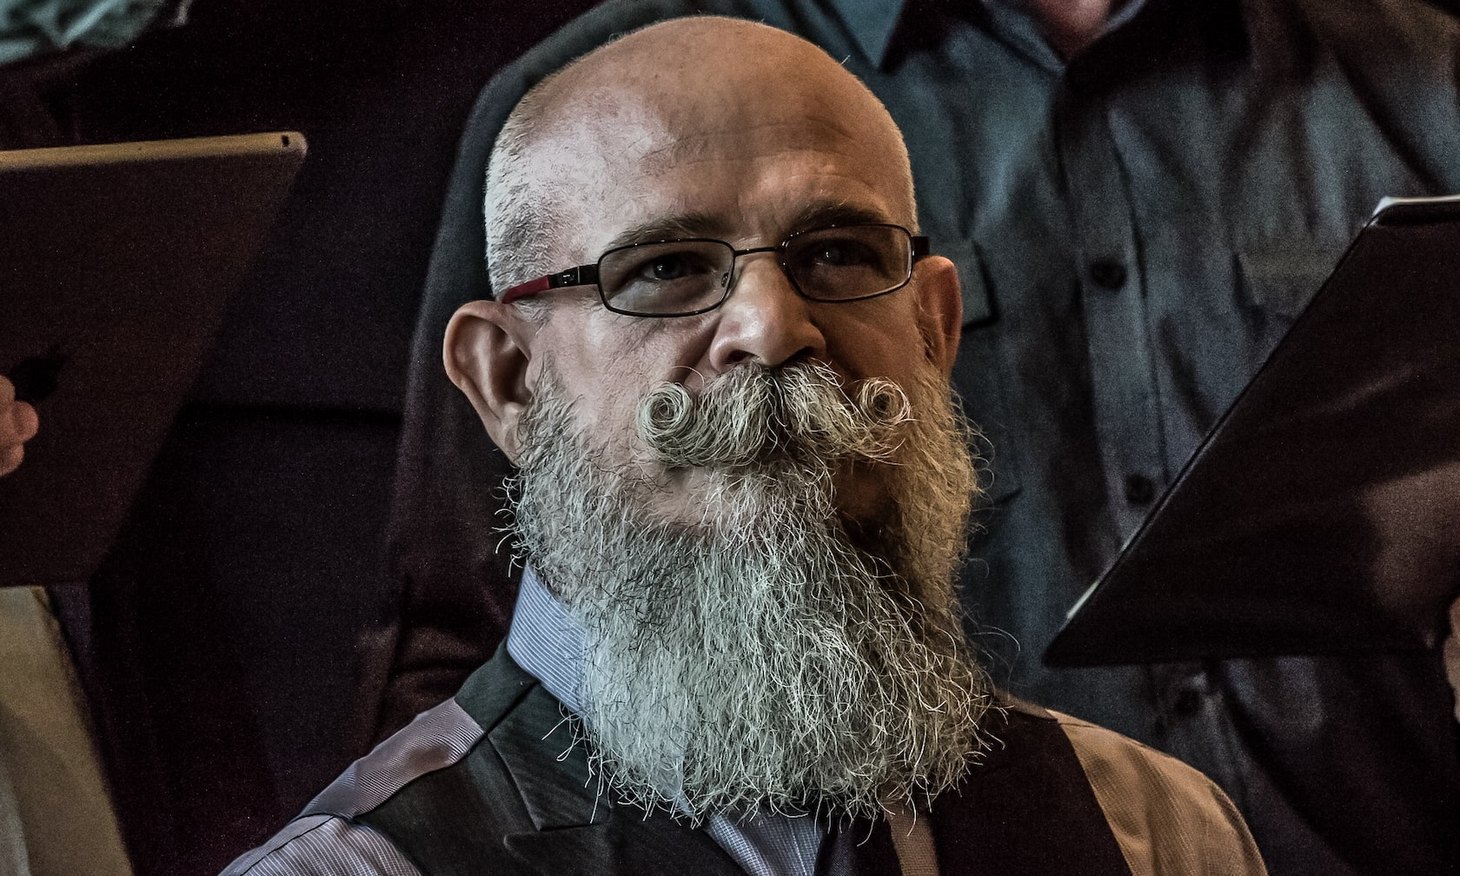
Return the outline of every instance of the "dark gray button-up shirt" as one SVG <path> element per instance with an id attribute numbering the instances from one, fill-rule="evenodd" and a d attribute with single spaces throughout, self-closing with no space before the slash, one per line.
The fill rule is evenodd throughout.
<path id="1" fill-rule="evenodd" d="M 1275 660 L 1060 671 L 1043 668 L 1038 658 L 1076 599 L 1109 563 L 1296 316 L 1381 196 L 1460 192 L 1460 31 L 1453 20 L 1419 3 L 1151 2 L 1139 8 L 1068 64 L 1049 47 L 1028 15 L 1003 4 L 909 4 L 831 3 L 846 29 L 838 40 L 827 25 L 814 33 L 883 99 L 908 138 L 925 234 L 962 268 L 966 325 L 954 382 L 991 443 L 991 500 L 965 576 L 965 599 L 1005 682 L 1018 693 L 1155 743 L 1213 775 L 1242 804 L 1274 873 L 1427 872 L 1457 861 L 1443 813 L 1457 789 L 1454 724 L 1434 716 L 1446 694 L 1424 659 Z M 1431 770 L 1444 790 L 1419 792 Z"/>

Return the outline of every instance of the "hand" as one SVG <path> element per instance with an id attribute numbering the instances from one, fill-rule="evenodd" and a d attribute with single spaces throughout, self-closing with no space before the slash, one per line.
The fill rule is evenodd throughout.
<path id="1" fill-rule="evenodd" d="M 15 388 L 9 379 L 0 374 L 0 476 L 8 475 L 20 465 L 24 454 L 24 443 L 32 438 L 38 431 L 39 423 L 36 411 L 29 403 L 15 400 Z"/>

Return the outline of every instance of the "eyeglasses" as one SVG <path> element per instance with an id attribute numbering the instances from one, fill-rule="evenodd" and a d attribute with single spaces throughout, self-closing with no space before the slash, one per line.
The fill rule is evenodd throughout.
<path id="1" fill-rule="evenodd" d="M 596 264 L 577 266 L 511 287 L 499 297 L 504 304 L 557 288 L 596 285 L 603 305 L 614 313 L 645 317 L 689 317 L 716 309 L 728 298 L 736 277 L 735 264 L 739 256 L 772 251 L 795 292 L 812 301 L 845 302 L 864 300 L 897 291 L 910 281 L 915 260 L 928 255 L 928 239 L 892 224 L 859 224 L 827 227 L 792 233 L 778 245 L 738 250 L 723 240 L 693 238 L 632 244 L 605 251 Z"/>

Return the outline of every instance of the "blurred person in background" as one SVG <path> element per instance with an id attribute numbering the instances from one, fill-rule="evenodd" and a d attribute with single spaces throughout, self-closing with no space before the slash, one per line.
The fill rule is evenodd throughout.
<path id="1" fill-rule="evenodd" d="M 0 876 L 131 876 L 130 868 L 90 731 L 90 721 L 63 638 L 43 587 L 0 587 Z M 36 436 L 40 425 L 34 406 L 16 399 L 14 383 L 0 374 L 0 478 L 10 474 L 23 464 L 26 443 Z"/>

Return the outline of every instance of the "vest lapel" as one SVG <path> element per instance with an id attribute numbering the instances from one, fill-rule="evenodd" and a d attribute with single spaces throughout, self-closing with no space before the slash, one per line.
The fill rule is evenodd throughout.
<path id="1" fill-rule="evenodd" d="M 548 876 L 637 876 L 641 874 L 743 876 L 743 871 L 702 831 L 691 830 L 662 817 L 644 820 L 628 809 L 620 807 L 606 823 L 510 835 L 505 838 L 506 846 L 532 872 Z"/>
<path id="2" fill-rule="evenodd" d="M 647 818 L 640 809 L 612 802 L 610 793 L 596 794 L 596 781 L 590 778 L 584 744 L 573 745 L 573 733 L 555 698 L 538 686 L 487 735 L 489 740 L 514 780 L 534 829 L 505 835 L 506 847 L 529 867 L 549 876 L 616 874 L 740 874 L 740 869 L 705 832 L 693 829 L 659 812 Z"/>
<path id="3" fill-rule="evenodd" d="M 1130 870 L 1070 743 L 1055 719 L 1042 709 L 1011 702 L 1006 721 L 994 731 L 1000 742 L 981 765 L 975 766 L 960 786 L 940 796 L 933 805 L 932 823 L 941 876 L 1077 873 L 1089 876 L 1130 876 Z"/>
<path id="4" fill-rule="evenodd" d="M 609 795 L 595 796 L 582 745 L 572 746 L 572 732 L 557 701 L 502 650 L 466 683 L 455 699 L 486 732 L 485 738 L 454 766 L 426 773 L 356 820 L 385 834 L 426 876 L 639 876 L 643 874 L 740 874 L 740 870 L 708 835 L 660 815 L 645 819 L 641 811 L 609 802 Z"/>
<path id="5" fill-rule="evenodd" d="M 829 832 L 818 859 L 815 872 L 819 876 L 895 876 L 901 872 L 895 846 L 886 819 L 878 819 L 874 822 L 860 818 L 847 825 L 834 826 Z"/>

